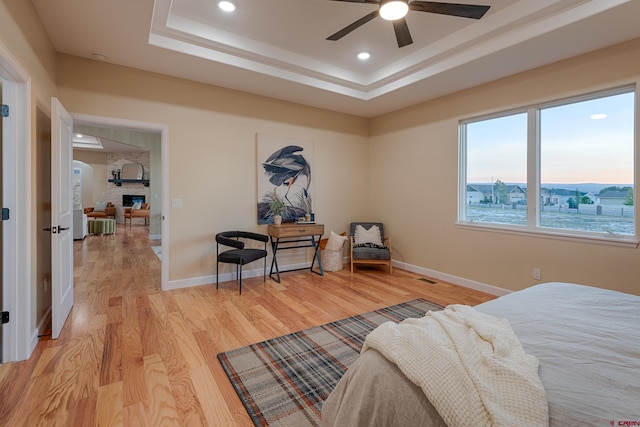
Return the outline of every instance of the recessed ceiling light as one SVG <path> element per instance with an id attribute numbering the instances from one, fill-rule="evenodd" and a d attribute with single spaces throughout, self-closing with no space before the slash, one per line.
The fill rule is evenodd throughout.
<path id="1" fill-rule="evenodd" d="M 601 113 L 597 113 L 599 114 L 594 114 L 590 116 L 590 119 L 595 120 L 601 120 L 607 117 L 607 114 Z"/>
<path id="2" fill-rule="evenodd" d="M 231 12 L 235 11 L 236 7 L 235 3 L 231 1 L 227 0 L 223 0 L 218 2 L 218 7 L 222 10 L 226 12 Z"/>
<path id="3" fill-rule="evenodd" d="M 383 19 L 393 21 L 404 17 L 408 14 L 409 7 L 406 1 L 394 0 L 390 0 L 383 3 L 379 10 L 379 14 Z"/>
<path id="4" fill-rule="evenodd" d="M 357 58 L 364 61 L 365 60 L 369 59 L 371 55 L 367 52 L 360 52 L 359 54 L 358 52 Z"/>
<path id="5" fill-rule="evenodd" d="M 100 53 L 92 53 L 91 56 L 94 60 L 99 61 L 105 61 L 107 58 L 104 54 Z"/>
<path id="6" fill-rule="evenodd" d="M 76 132 L 75 137 L 80 138 L 84 137 L 83 136 L 82 134 L 78 133 L 77 134 Z"/>

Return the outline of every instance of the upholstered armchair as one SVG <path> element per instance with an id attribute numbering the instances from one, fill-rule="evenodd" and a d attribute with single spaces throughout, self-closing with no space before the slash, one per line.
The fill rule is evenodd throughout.
<path id="1" fill-rule="evenodd" d="M 145 222 L 145 225 L 147 225 L 147 221 L 150 217 L 150 203 L 142 203 L 139 209 L 135 209 L 135 207 L 128 207 L 124 209 L 124 214 L 125 228 L 128 219 L 130 227 L 131 229 L 132 223 L 132 219 L 137 218 L 144 218 Z"/>
<path id="2" fill-rule="evenodd" d="M 362 222 L 355 222 L 350 224 L 350 254 L 351 274 L 354 269 L 354 264 L 387 265 L 390 274 L 392 274 L 392 249 L 391 238 L 384 235 L 384 228 L 382 223 Z"/>
<path id="3" fill-rule="evenodd" d="M 84 209 L 84 214 L 86 214 L 88 218 L 106 218 L 111 217 L 115 218 L 116 214 L 116 209 L 112 202 L 96 202 L 95 207 L 89 207 Z"/>

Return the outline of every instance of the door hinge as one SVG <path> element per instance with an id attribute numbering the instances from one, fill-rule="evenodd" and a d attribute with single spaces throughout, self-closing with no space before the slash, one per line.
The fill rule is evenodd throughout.
<path id="1" fill-rule="evenodd" d="M 1 313 L 1 319 L 0 324 L 10 323 L 9 322 L 10 316 L 8 311 L 5 311 Z"/>
<path id="2" fill-rule="evenodd" d="M 0 116 L 3 117 L 9 117 L 9 106 L 5 104 L 0 104 L 1 105 L 0 110 Z"/>
<path id="3" fill-rule="evenodd" d="M 0 220 L 2 221 L 9 220 L 10 214 L 9 208 L 2 208 L 1 211 L 1 216 Z"/>

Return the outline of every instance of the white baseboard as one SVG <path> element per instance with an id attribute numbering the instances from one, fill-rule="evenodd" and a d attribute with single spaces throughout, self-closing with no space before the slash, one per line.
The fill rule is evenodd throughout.
<path id="1" fill-rule="evenodd" d="M 156 234 L 158 235 L 149 235 L 149 240 L 161 240 L 161 234 Z"/>
<path id="2" fill-rule="evenodd" d="M 216 283 L 216 274 L 193 278 L 169 281 L 167 289 L 163 290 L 170 290 L 186 288 L 194 286 L 208 285 Z M 263 268 L 258 268 L 254 269 L 244 269 L 242 272 L 243 279 L 255 277 L 261 277 L 263 274 Z M 237 280 L 236 274 L 235 272 L 221 273 L 218 279 L 220 283 Z M 267 275 L 268 273 L 269 265 L 267 265 Z"/>
<path id="3" fill-rule="evenodd" d="M 169 281 L 168 286 L 165 290 L 170 290 L 186 288 L 196 286 L 207 285 L 216 283 L 216 275 L 215 275 Z M 244 269 L 242 273 L 243 279 L 255 277 L 261 277 L 263 274 L 263 267 L 252 269 Z M 280 272 L 283 273 L 289 270 L 309 268 L 309 262 L 301 263 L 283 266 L 280 266 Z M 219 283 L 238 280 L 234 271 L 220 274 L 219 279 Z M 267 276 L 269 273 L 270 263 L 268 260 L 267 265 Z"/>
<path id="4" fill-rule="evenodd" d="M 393 261 L 394 267 L 402 269 L 418 274 L 447 282 L 493 295 L 500 296 L 510 293 L 511 291 L 483 283 L 440 272 L 422 267 L 396 261 Z M 201 277 L 169 281 L 169 286 L 166 290 L 180 289 L 195 286 L 207 285 L 216 283 L 216 275 L 210 275 Z M 247 270 L 243 270 L 243 278 L 249 278 L 262 276 L 263 272 L 262 268 Z M 219 283 L 237 280 L 235 272 L 221 273 L 219 279 Z M 298 269 L 308 267 L 309 263 L 301 263 L 279 267 L 282 273 L 287 270 Z M 343 262 L 348 263 L 348 257 L 345 257 Z"/>
<path id="5" fill-rule="evenodd" d="M 209 276 L 197 277 L 193 278 L 176 280 L 172 280 L 168 281 L 167 287 L 162 289 L 166 291 L 169 290 L 173 290 L 187 288 L 191 287 L 211 284 L 215 284 L 216 277 L 214 274 Z"/>
<path id="6" fill-rule="evenodd" d="M 396 261 L 393 261 L 394 268 L 395 267 L 406 270 L 418 274 L 437 279 L 461 286 L 494 295 L 499 296 L 505 295 L 512 292 L 508 290 L 483 283 L 440 272 L 422 267 Z"/>

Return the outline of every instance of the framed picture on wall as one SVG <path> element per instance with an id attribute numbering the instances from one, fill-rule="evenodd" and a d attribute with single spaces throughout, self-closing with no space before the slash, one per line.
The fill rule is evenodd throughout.
<path id="1" fill-rule="evenodd" d="M 309 141 L 268 135 L 257 133 L 257 202 L 258 224 L 273 224 L 273 213 L 270 208 L 273 201 L 281 201 L 284 205 L 283 222 L 293 222 L 309 213 L 313 213 L 312 196 L 313 143 Z"/>

